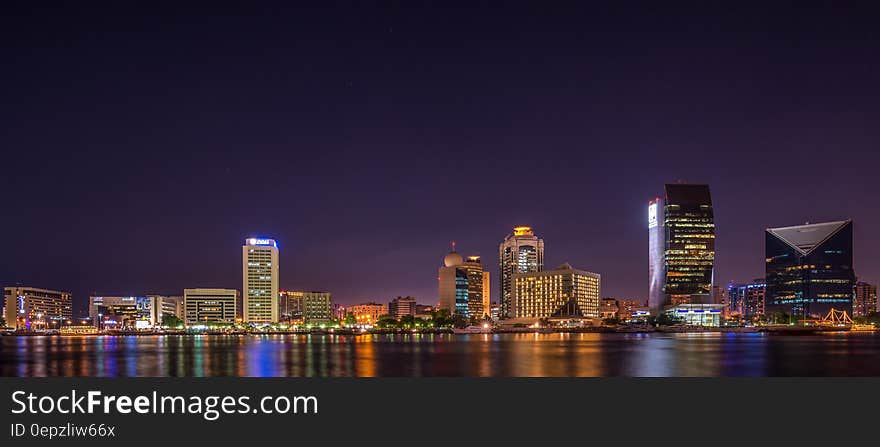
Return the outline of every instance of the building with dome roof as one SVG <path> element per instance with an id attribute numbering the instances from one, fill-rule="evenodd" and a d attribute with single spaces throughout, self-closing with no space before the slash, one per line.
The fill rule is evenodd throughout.
<path id="1" fill-rule="evenodd" d="M 445 267 L 454 267 L 461 266 L 464 262 L 463 258 L 458 252 L 454 251 L 449 252 L 444 259 L 444 263 Z"/>
<path id="2" fill-rule="evenodd" d="M 469 302 L 468 298 L 469 290 L 468 286 L 469 266 L 464 262 L 464 258 L 456 251 L 453 242 L 453 249 L 444 257 L 443 266 L 439 268 L 438 277 L 438 304 L 439 308 L 447 311 L 451 315 L 460 315 L 466 317 L 470 316 Z"/>

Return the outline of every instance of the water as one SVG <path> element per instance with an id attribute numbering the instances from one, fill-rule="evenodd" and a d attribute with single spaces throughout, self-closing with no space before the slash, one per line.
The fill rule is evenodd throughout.
<path id="1" fill-rule="evenodd" d="M 47 376 L 87 376 L 110 377 L 142 376 L 365 377 L 478 376 L 559 377 L 582 376 L 880 376 L 880 334 L 858 333 L 803 336 L 785 336 L 756 333 L 738 334 L 611 334 L 584 333 L 580 334 L 479 334 L 463 335 L 441 334 L 383 335 L 288 335 L 61 337 L 0 337 L 0 376 L 42 377 Z"/>

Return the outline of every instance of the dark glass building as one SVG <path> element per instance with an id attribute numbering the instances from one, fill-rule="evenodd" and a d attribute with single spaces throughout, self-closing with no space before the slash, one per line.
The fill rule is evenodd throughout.
<path id="1" fill-rule="evenodd" d="M 739 316 L 747 320 L 761 317 L 765 315 L 765 303 L 766 285 L 762 278 L 747 284 L 731 284 L 728 286 L 727 303 L 728 316 Z"/>
<path id="2" fill-rule="evenodd" d="M 783 312 L 797 318 L 822 318 L 832 309 L 843 310 L 852 316 L 852 305 L 855 276 L 852 264 L 852 220 L 767 229 L 765 238 L 766 266 L 766 313 L 771 315 Z"/>
<path id="3" fill-rule="evenodd" d="M 682 304 L 706 304 L 712 302 L 712 293 L 715 247 L 715 229 L 713 208 L 708 185 L 700 184 L 665 184 L 665 198 L 657 198 L 649 202 L 648 213 L 649 243 L 649 306 L 656 314 L 666 306 Z"/>

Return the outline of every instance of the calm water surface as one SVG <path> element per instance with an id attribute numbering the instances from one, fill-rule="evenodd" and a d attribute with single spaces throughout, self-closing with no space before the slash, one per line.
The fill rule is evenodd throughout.
<path id="1" fill-rule="evenodd" d="M 268 377 L 481 376 L 563 377 L 572 376 L 880 376 L 880 335 L 871 333 L 794 336 L 752 334 L 588 334 L 358 335 L 288 335 L 59 337 L 0 337 L 0 376 L 241 376 Z"/>

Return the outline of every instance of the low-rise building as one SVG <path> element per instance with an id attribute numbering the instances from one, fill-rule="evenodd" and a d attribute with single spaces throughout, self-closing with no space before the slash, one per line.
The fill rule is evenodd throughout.
<path id="1" fill-rule="evenodd" d="M 331 292 L 312 291 L 310 292 L 303 292 L 303 319 L 306 324 L 317 324 L 331 321 L 334 316 L 334 309 L 331 300 Z"/>
<path id="2" fill-rule="evenodd" d="M 603 298 L 601 301 L 600 316 L 603 320 L 608 319 L 614 319 L 618 318 L 618 303 L 616 299 L 610 298 Z"/>
<path id="3" fill-rule="evenodd" d="M 704 326 L 715 327 L 720 326 L 721 317 L 724 305 L 722 304 L 680 304 L 672 306 L 667 306 L 664 311 L 670 317 L 680 320 L 682 324 L 693 326 Z"/>
<path id="4" fill-rule="evenodd" d="M 357 325 L 374 325 L 378 320 L 380 316 L 388 314 L 388 305 L 371 302 L 370 303 L 366 303 L 348 306 L 346 310 L 346 313 L 353 316 Z"/>
<path id="5" fill-rule="evenodd" d="M 853 317 L 866 317 L 878 311 L 877 304 L 877 286 L 875 285 L 860 281 L 856 283 L 853 304 Z"/>
<path id="6" fill-rule="evenodd" d="M 6 326 L 21 330 L 30 330 L 59 328 L 64 325 L 72 318 L 72 296 L 70 292 L 60 291 L 31 287 L 4 287 L 5 305 Z"/>
<path id="7" fill-rule="evenodd" d="M 218 324 L 223 325 L 233 325 L 236 321 L 236 311 L 240 293 L 235 289 L 209 288 L 193 288 L 184 290 L 185 325 L 189 326 Z"/>
<path id="8" fill-rule="evenodd" d="M 576 269 L 566 263 L 555 269 L 529 273 L 518 273 L 513 275 L 513 297 L 511 305 L 511 315 L 518 320 L 537 320 L 547 318 L 564 319 L 579 318 L 589 318 L 598 319 L 600 315 L 600 298 L 601 282 L 599 274 Z"/>
<path id="9" fill-rule="evenodd" d="M 118 329 L 143 329 L 151 327 L 157 324 L 157 311 L 154 298 L 146 296 L 89 296 L 89 315 L 95 325 L 101 328 Z"/>
<path id="10" fill-rule="evenodd" d="M 417 313 L 417 304 L 415 298 L 409 296 L 405 297 L 398 297 L 393 299 L 388 306 L 388 313 L 393 317 L 398 319 L 404 316 L 415 316 Z"/>
<path id="11" fill-rule="evenodd" d="M 279 294 L 279 305 L 278 303 L 280 321 L 283 323 L 302 323 L 303 319 L 303 298 L 304 292 L 300 291 L 286 291 L 282 290 Z"/>

